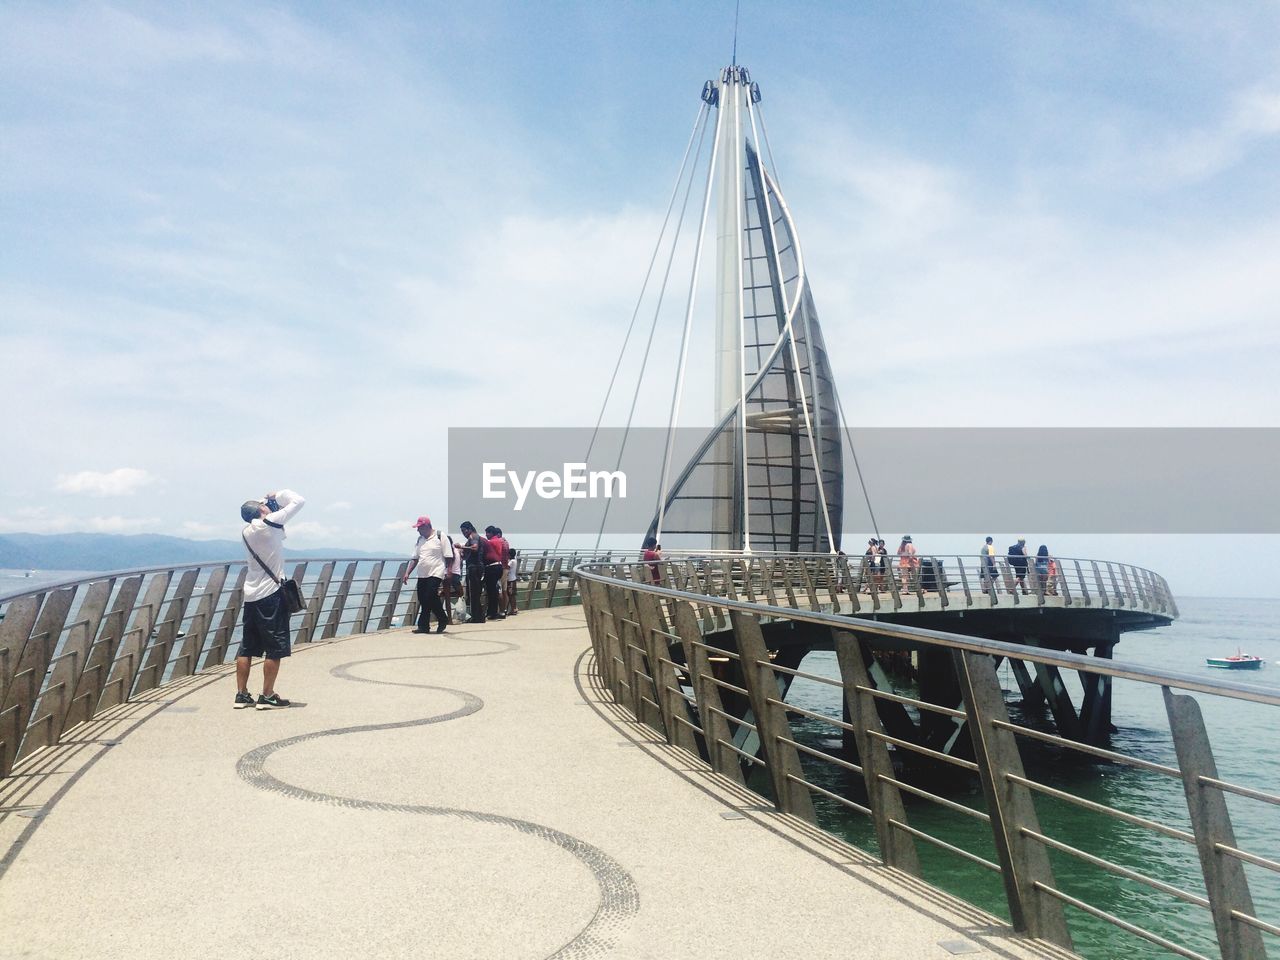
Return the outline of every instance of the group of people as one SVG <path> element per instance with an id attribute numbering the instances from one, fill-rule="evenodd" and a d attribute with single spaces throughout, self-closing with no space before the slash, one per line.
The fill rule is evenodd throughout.
<path id="1" fill-rule="evenodd" d="M 864 588 L 865 592 L 883 592 L 892 576 L 896 587 L 904 591 L 938 589 L 927 577 L 922 578 L 920 557 L 911 535 L 904 535 L 896 552 L 896 578 L 894 571 L 894 562 L 890 557 L 885 540 L 874 537 L 870 538 L 864 554 L 867 577 Z M 1034 557 L 1028 555 L 1025 538 L 1008 547 L 1006 556 L 1014 581 L 1012 588 L 1026 594 L 1029 572 L 1035 576 L 1033 583 L 1044 593 L 1056 596 L 1058 567 L 1056 559 L 1050 555 L 1047 545 L 1042 544 Z M 987 536 L 980 551 L 982 589 L 988 592 L 996 591 L 1000 582 L 996 561 L 997 554 L 993 537 Z"/>
<path id="2" fill-rule="evenodd" d="M 1016 543 L 1008 547 L 1006 557 L 1014 579 L 1014 589 L 1020 590 L 1022 594 L 1027 594 L 1028 570 L 1032 571 L 1036 579 L 1034 583 L 1043 594 L 1057 595 L 1058 560 L 1050 555 L 1047 545 L 1041 544 L 1033 558 L 1028 555 L 1025 537 L 1020 537 Z M 987 536 L 980 555 L 983 562 L 983 586 L 985 590 L 997 591 L 999 582 L 995 560 L 997 554 L 992 537 Z"/>
<path id="3" fill-rule="evenodd" d="M 487 526 L 482 535 L 470 521 L 461 523 L 459 540 L 434 528 L 429 517 L 421 515 L 414 524 L 418 537 L 403 582 L 415 575 L 419 608 L 416 633 L 430 633 L 432 617 L 437 621 L 435 633 L 442 633 L 453 620 L 453 600 L 464 600 L 467 622 L 479 623 L 517 615 L 517 572 L 516 553 L 498 527 Z"/>
<path id="4" fill-rule="evenodd" d="M 283 546 L 286 522 L 302 508 L 306 499 L 292 490 L 283 489 L 243 503 L 239 514 L 246 525 L 241 533 L 248 559 L 244 590 L 242 639 L 235 658 L 237 688 L 233 704 L 236 710 L 251 707 L 262 710 L 291 706 L 274 688 L 282 660 L 291 655 L 290 611 L 286 600 Z M 516 553 L 498 527 L 488 526 L 482 536 L 471 522 L 461 523 L 459 540 L 434 528 L 429 517 L 423 515 L 413 525 L 419 535 L 402 581 L 407 584 L 411 575 L 416 577 L 419 609 L 416 633 L 429 633 L 433 616 L 437 623 L 435 633 L 442 633 L 452 620 L 453 599 L 465 599 L 466 619 L 477 624 L 517 614 Z M 255 699 L 248 689 L 251 663 L 256 656 L 263 659 L 262 693 Z"/>

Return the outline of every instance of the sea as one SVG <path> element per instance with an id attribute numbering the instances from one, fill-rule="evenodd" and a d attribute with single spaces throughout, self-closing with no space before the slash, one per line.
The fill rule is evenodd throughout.
<path id="1" fill-rule="evenodd" d="M 1179 598 L 1181 617 L 1168 627 L 1124 634 L 1114 658 L 1153 668 L 1259 685 L 1280 692 L 1280 600 Z M 1055 839 L 1202 896 L 1206 890 L 1193 846 L 1045 796 L 1035 797 L 1042 831 Z M 1093 761 L 1021 738 L 1027 776 L 1068 792 L 1187 831 L 1191 829 L 1181 781 L 1105 761 Z M 1069 894 L 1198 953 L 1218 957 L 1209 911 L 1053 850 L 1051 858 L 1057 886 Z M 1280 708 L 1193 693 L 1201 706 L 1221 780 L 1280 795 Z M 1171 765 L 1175 761 L 1161 686 L 1117 679 L 1113 694 L 1113 751 Z M 918 841 L 924 879 L 1008 919 L 1000 877 L 949 853 Z M 1065 907 L 1076 951 L 1091 960 L 1169 957 L 1173 954 L 1070 907 Z M 909 794 L 904 796 L 909 824 L 994 862 L 997 858 L 987 825 Z M 1232 795 L 1227 800 L 1239 848 L 1280 862 L 1280 807 Z M 867 818 L 831 800 L 814 795 L 821 825 L 856 845 L 877 853 L 874 829 Z M 1256 917 L 1280 926 L 1280 874 L 1246 864 Z M 787 701 L 837 719 L 841 716 L 840 690 L 814 681 L 796 679 Z M 829 753 L 840 750 L 840 730 L 795 714 L 792 721 L 798 740 Z M 962 778 L 929 787 L 945 798 L 974 808 L 983 806 L 979 784 Z M 850 775 L 833 764 L 805 762 L 806 777 L 843 796 Z M 1206 658 L 1235 654 L 1239 650 L 1268 660 L 1260 671 L 1229 671 L 1207 667 Z M 820 676 L 839 677 L 834 652 L 814 651 L 800 668 Z M 999 672 L 1012 719 L 1021 722 L 1018 686 L 1006 664 Z M 1081 689 L 1065 676 L 1077 705 Z M 900 681 L 898 692 L 912 695 L 912 684 Z M 1263 933 L 1272 951 L 1280 950 L 1280 943 Z"/>
<path id="2" fill-rule="evenodd" d="M 1115 659 L 1154 668 L 1259 685 L 1280 692 L 1280 600 L 1179 598 L 1181 617 L 1168 627 L 1125 634 L 1115 651 Z M 1194 849 L 1185 843 L 1039 795 L 1035 801 L 1043 832 L 1060 841 L 1203 896 L 1204 886 Z M 1085 759 L 1022 739 L 1024 762 L 1030 777 L 1076 795 L 1185 830 L 1191 830 L 1181 782 L 1126 766 Z M 1057 885 L 1075 897 L 1210 958 L 1218 956 L 1209 911 L 1054 851 L 1050 855 Z M 1194 693 L 1202 709 L 1221 779 L 1261 791 L 1280 795 L 1280 708 Z M 1113 750 L 1157 762 L 1175 762 L 1160 686 L 1116 679 L 1113 694 Z M 1008 919 L 1000 877 L 937 848 L 917 841 L 925 880 Z M 1077 953 L 1091 960 L 1149 960 L 1173 955 L 1067 906 L 1066 911 Z M 905 795 L 909 825 L 992 861 L 998 860 L 986 825 L 925 800 Z M 1280 862 L 1280 807 L 1245 798 L 1227 796 L 1238 847 Z M 815 802 L 821 826 L 862 848 L 878 853 L 874 829 L 866 818 L 815 793 Z M 791 685 L 788 701 L 839 720 L 842 707 L 838 688 L 800 678 Z M 1246 864 L 1257 916 L 1280 925 L 1280 874 Z M 91 574 L 75 571 L 0 570 L 0 595 Z M 839 754 L 840 730 L 819 721 L 792 715 L 797 739 L 817 749 Z M 806 778 L 834 792 L 849 796 L 859 788 L 840 767 L 805 758 Z M 980 786 L 964 778 L 928 787 L 948 799 L 977 809 L 982 806 Z M 1206 658 L 1233 654 L 1239 650 L 1268 660 L 1261 671 L 1227 671 L 1207 667 Z M 816 650 L 801 664 L 804 671 L 837 680 L 839 675 L 834 653 Z M 1020 695 L 1007 665 L 999 673 L 1012 719 L 1037 724 L 1019 714 Z M 1066 674 L 1075 704 L 1080 702 L 1079 684 Z M 910 682 L 896 681 L 899 693 L 914 694 Z M 1263 934 L 1273 952 L 1280 952 L 1280 944 Z"/>

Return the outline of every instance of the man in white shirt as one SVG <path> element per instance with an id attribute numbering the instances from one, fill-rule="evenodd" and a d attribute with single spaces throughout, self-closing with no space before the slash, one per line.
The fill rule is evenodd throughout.
<path id="1" fill-rule="evenodd" d="M 452 558 L 450 541 L 432 527 L 429 517 L 420 515 L 414 525 L 419 535 L 413 554 L 402 580 L 407 584 L 410 575 L 416 571 L 419 609 L 416 633 L 430 633 L 430 616 L 435 615 L 438 622 L 436 633 L 444 633 L 448 618 L 439 591 Z"/>
<path id="2" fill-rule="evenodd" d="M 256 705 L 247 688 L 252 657 L 263 657 L 263 690 L 256 702 L 257 709 L 262 710 L 289 706 L 291 702 L 277 695 L 274 688 L 281 660 L 291 655 L 289 612 L 282 593 L 284 524 L 302 508 L 306 500 L 294 491 L 283 489 L 262 499 L 246 501 L 241 508 L 241 517 L 248 525 L 241 534 L 248 553 L 244 598 L 242 641 L 236 655 L 237 692 L 233 706 L 238 709 Z"/>

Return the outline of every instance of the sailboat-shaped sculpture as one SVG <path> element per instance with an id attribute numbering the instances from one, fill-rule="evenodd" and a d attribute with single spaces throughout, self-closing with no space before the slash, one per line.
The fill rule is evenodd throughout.
<path id="1" fill-rule="evenodd" d="M 839 405 L 795 226 L 779 187 L 762 156 L 760 94 L 745 68 L 734 65 L 704 87 L 703 100 L 716 113 L 708 198 L 717 197 L 717 254 L 715 376 L 715 425 L 685 467 L 672 477 L 669 463 L 664 463 L 662 489 L 650 536 L 707 543 L 717 550 L 834 552 L 838 549 L 843 509 L 843 464 Z"/>

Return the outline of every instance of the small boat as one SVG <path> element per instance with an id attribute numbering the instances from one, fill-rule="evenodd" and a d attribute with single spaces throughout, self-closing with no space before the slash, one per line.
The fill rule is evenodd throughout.
<path id="1" fill-rule="evenodd" d="M 1236 655 L 1232 656 L 1216 658 L 1206 658 L 1206 662 L 1209 667 L 1231 669 L 1241 669 L 1256 670 L 1261 668 L 1266 661 L 1260 657 L 1244 654 L 1238 650 Z"/>

